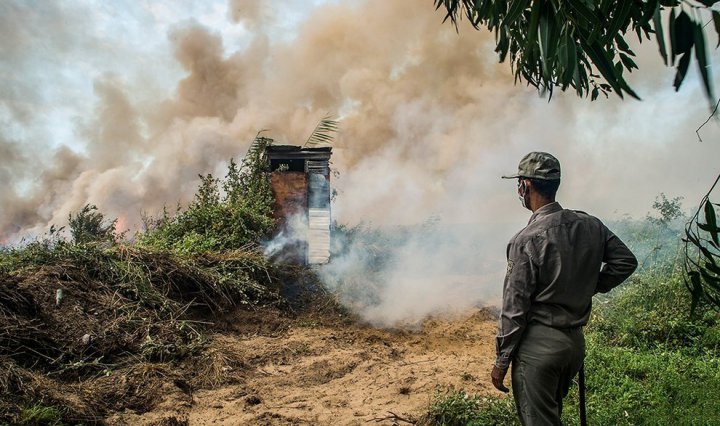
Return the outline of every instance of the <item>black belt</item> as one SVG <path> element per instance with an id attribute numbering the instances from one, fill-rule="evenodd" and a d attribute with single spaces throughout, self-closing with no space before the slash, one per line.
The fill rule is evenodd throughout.
<path id="1" fill-rule="evenodd" d="M 586 408 L 585 393 L 585 382 L 584 363 L 579 372 L 578 382 L 579 394 L 579 400 L 580 422 L 581 426 L 587 426 Z"/>

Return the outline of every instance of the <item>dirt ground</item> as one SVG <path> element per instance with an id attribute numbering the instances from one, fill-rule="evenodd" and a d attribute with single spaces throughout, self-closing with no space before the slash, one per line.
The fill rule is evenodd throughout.
<path id="1" fill-rule="evenodd" d="M 211 390 L 194 390 L 172 385 L 164 386 L 161 401 L 152 412 L 139 414 L 128 411 L 112 415 L 107 422 L 112 425 L 171 425 L 178 424 L 203 425 L 322 425 L 407 424 L 402 419 L 412 421 L 420 418 L 436 394 L 453 389 L 462 389 L 474 393 L 497 394 L 488 380 L 494 356 L 495 317 L 486 311 L 478 309 L 452 319 L 429 319 L 416 329 L 380 329 L 339 321 L 333 325 L 304 318 L 264 324 L 239 320 L 238 326 L 230 326 L 228 332 L 213 337 L 220 357 L 230 353 L 244 361 L 238 366 L 228 362 L 221 373 L 234 374 L 237 379 L 233 384 L 219 386 Z"/>

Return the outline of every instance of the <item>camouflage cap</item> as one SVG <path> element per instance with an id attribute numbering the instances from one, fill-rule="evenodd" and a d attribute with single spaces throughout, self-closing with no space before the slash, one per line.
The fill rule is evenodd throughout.
<path id="1" fill-rule="evenodd" d="M 559 180 L 561 176 L 560 162 L 552 155 L 545 152 L 531 152 L 523 157 L 519 164 L 517 173 L 509 176 L 501 176 L 505 179 L 512 179 L 521 177 L 528 178 L 546 180 Z"/>

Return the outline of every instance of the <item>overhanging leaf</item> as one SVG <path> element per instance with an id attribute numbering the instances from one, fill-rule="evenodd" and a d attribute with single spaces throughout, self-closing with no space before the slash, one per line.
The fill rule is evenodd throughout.
<path id="1" fill-rule="evenodd" d="M 700 269 L 700 274 L 702 277 L 704 282 L 706 283 L 716 291 L 720 291 L 720 278 L 712 275 L 709 273 L 704 269 Z"/>
<path id="2" fill-rule="evenodd" d="M 718 228 L 716 214 L 712 203 L 709 200 L 705 202 L 704 210 L 705 216 L 705 221 L 709 228 L 714 229 L 710 232 L 713 240 L 716 244 L 720 244 L 720 240 L 717 228 Z"/>
<path id="3" fill-rule="evenodd" d="M 588 29 L 593 29 L 594 24 L 597 20 L 594 11 L 586 4 L 581 1 L 570 1 L 567 3 L 574 12 L 575 21 L 581 28 Z M 539 3 L 537 0 L 533 3 Z"/>
<path id="4" fill-rule="evenodd" d="M 671 47 L 671 63 L 674 64 L 677 54 L 676 39 L 675 35 L 676 19 L 676 14 L 674 9 L 672 9 L 669 16 L 669 32 Z"/>
<path id="5" fill-rule="evenodd" d="M 633 1 L 626 0 L 619 2 L 619 7 L 615 9 L 615 13 L 610 22 L 609 27 L 607 31 L 608 37 L 608 41 L 612 39 L 622 28 L 626 28 L 628 19 L 633 6 Z"/>
<path id="6" fill-rule="evenodd" d="M 586 52 L 597 69 L 620 97 L 623 97 L 622 92 L 615 69 L 611 61 L 608 59 L 607 54 L 601 45 L 597 42 L 594 42 Z"/>
<path id="7" fill-rule="evenodd" d="M 655 37 L 658 44 L 660 54 L 666 66 L 668 64 L 667 49 L 666 51 L 665 41 L 660 11 L 660 7 L 658 6 L 655 11 L 653 18 L 654 29 L 656 34 Z"/>
<path id="8" fill-rule="evenodd" d="M 719 277 L 720 275 L 720 267 L 717 266 L 719 265 L 709 262 L 705 262 L 705 268 L 713 273 L 718 275 Z"/>
<path id="9" fill-rule="evenodd" d="M 634 69 L 638 69 L 638 67 L 634 61 L 627 55 L 623 53 L 620 53 L 620 57 L 622 62 L 626 69 L 630 71 Z"/>
<path id="10" fill-rule="evenodd" d="M 715 256 L 706 248 L 702 246 L 699 246 L 700 249 L 702 253 L 712 264 L 716 264 L 715 260 L 714 259 Z"/>
<path id="11" fill-rule="evenodd" d="M 710 233 L 716 232 L 720 232 L 720 228 L 708 225 L 709 224 L 697 223 L 698 227 L 703 230 Z"/>
<path id="12" fill-rule="evenodd" d="M 674 55 L 678 55 L 683 53 L 687 53 L 691 50 L 695 40 L 694 32 L 695 32 L 694 24 L 687 13 L 682 10 L 675 20 L 675 27 L 672 35 L 674 39 Z"/>
<path id="13" fill-rule="evenodd" d="M 676 74 L 673 85 L 676 91 L 678 91 L 684 79 L 688 69 L 690 61 L 690 53 L 688 52 L 681 56 L 676 69 Z"/>
<path id="14" fill-rule="evenodd" d="M 538 28 L 540 16 L 541 1 L 534 0 L 532 4 L 531 13 L 528 30 L 528 36 L 527 41 L 525 45 L 525 51 L 533 48 L 535 43 L 538 32 Z"/>
<path id="15" fill-rule="evenodd" d="M 575 43 L 573 39 L 566 33 L 565 40 L 565 47 L 566 45 L 565 54 L 565 72 L 562 78 L 567 83 L 571 82 L 578 66 L 577 62 L 577 52 Z"/>
<path id="16" fill-rule="evenodd" d="M 520 15 L 526 8 L 529 0 L 513 0 L 510 6 L 507 14 L 503 22 L 504 25 L 507 26 L 511 25 Z"/>
<path id="17" fill-rule="evenodd" d="M 551 79 L 554 60 L 554 50 L 558 43 L 554 35 L 554 30 L 555 22 L 553 17 L 549 8 L 545 9 L 542 9 L 540 14 L 538 31 L 539 31 L 540 50 L 542 61 L 543 74 L 546 81 L 550 81 Z"/>
<path id="18" fill-rule="evenodd" d="M 714 99 L 713 87 L 712 86 L 712 81 L 709 75 L 710 66 L 707 59 L 707 54 L 705 46 L 705 40 L 703 28 L 699 22 L 694 25 L 694 38 L 695 54 L 699 70 L 701 74 L 706 95 L 710 99 Z"/>

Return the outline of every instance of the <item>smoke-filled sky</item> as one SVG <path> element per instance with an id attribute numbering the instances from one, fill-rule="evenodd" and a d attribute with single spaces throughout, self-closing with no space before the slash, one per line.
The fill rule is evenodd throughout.
<path id="1" fill-rule="evenodd" d="M 280 143 L 302 144 L 319 119 L 330 112 L 341 119 L 332 166 L 341 174 L 333 183 L 340 193 L 332 211 L 340 223 L 414 224 L 435 216 L 446 224 L 493 231 L 482 246 L 501 255 L 506 240 L 527 221 L 528 213 L 519 206 L 513 182 L 500 180 L 499 175 L 515 171 L 519 159 L 530 150 L 549 150 L 561 160 L 564 178 L 558 198 L 566 207 L 582 209 L 606 219 L 623 215 L 644 216 L 658 193 L 684 197 L 687 208 L 697 202 L 720 170 L 720 126 L 713 121 L 701 131 L 704 142 L 698 142 L 694 132 L 710 113 L 694 64 L 679 94 L 672 90 L 673 71 L 661 64 L 655 43 L 645 43 L 637 49 L 639 69 L 628 79 L 643 101 L 611 99 L 593 102 L 557 92 L 550 103 L 532 88 L 514 84 L 508 64 L 497 64 L 492 34 L 462 25 L 457 33 L 428 0 L 271 1 L 267 0 L 167 1 L 41 1 L 7 0 L 0 3 L 0 175 L 0 244 L 45 232 L 50 224 L 65 225 L 68 213 L 93 202 L 109 217 L 119 217 L 122 228 L 136 229 L 142 211 L 156 213 L 165 205 L 189 201 L 198 185 L 198 173 L 222 174 L 229 157 L 241 157 L 259 129 Z M 717 50 L 710 50 L 715 87 L 720 88 L 720 61 Z"/>

